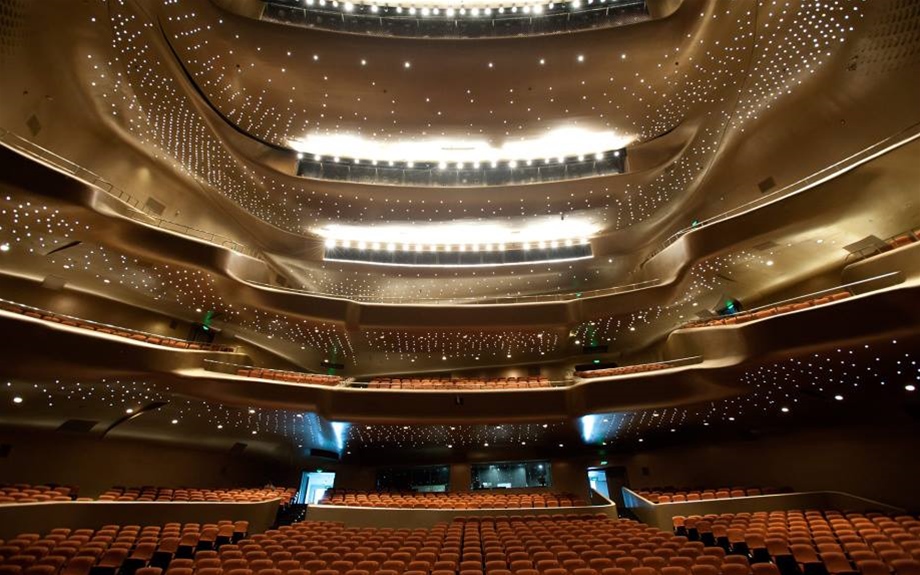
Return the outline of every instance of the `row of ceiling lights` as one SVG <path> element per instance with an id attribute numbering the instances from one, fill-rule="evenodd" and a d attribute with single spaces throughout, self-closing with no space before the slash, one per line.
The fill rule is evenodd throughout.
<path id="1" fill-rule="evenodd" d="M 438 251 L 449 252 L 455 251 L 459 252 L 504 251 L 511 249 L 527 250 L 532 249 L 557 249 L 563 247 L 571 247 L 577 245 L 585 245 L 589 243 L 588 238 L 531 242 L 509 245 L 503 243 L 483 244 L 416 244 L 387 242 L 389 243 L 327 238 L 324 243 L 326 248 L 331 249 L 342 247 L 363 250 L 379 250 L 411 252 L 434 252 Z"/>

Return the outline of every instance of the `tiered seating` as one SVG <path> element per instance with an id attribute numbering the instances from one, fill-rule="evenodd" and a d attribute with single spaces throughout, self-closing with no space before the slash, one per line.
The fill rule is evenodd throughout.
<path id="1" fill-rule="evenodd" d="M 446 377 L 436 378 L 376 378 L 369 381 L 368 388 L 377 389 L 404 389 L 427 390 L 460 390 L 483 389 L 527 389 L 552 387 L 548 377 L 536 376 L 534 377 L 480 378 L 452 378 Z"/>
<path id="2" fill-rule="evenodd" d="M 72 501 L 76 491 L 73 487 L 49 485 L 34 485 L 19 483 L 20 484 L 4 485 L 0 486 L 0 504 L 19 503 L 29 503 L 51 501 Z"/>
<path id="3" fill-rule="evenodd" d="M 1 302 L 0 309 L 5 311 L 20 314 L 37 319 L 111 335 L 162 346 L 182 349 L 227 352 L 234 352 L 235 348 L 224 345 L 200 342 L 192 342 L 166 336 L 154 335 L 99 323 L 92 323 L 73 317 L 10 302 Z"/>
<path id="4" fill-rule="evenodd" d="M 272 488 L 197 489 L 193 488 L 170 488 L 145 486 L 137 488 L 114 487 L 98 497 L 99 501 L 139 501 L 208 502 L 259 502 L 279 498 L 285 503 L 289 502 L 297 491 L 293 488 L 276 487 Z"/>
<path id="5" fill-rule="evenodd" d="M 557 493 L 545 491 L 507 490 L 450 493 L 384 492 L 369 492 L 335 489 L 326 492 L 321 503 L 328 505 L 393 508 L 438 509 L 494 509 L 533 508 L 587 506 L 587 502 L 567 493 Z"/>
<path id="6" fill-rule="evenodd" d="M 863 575 L 913 575 L 920 573 L 920 520 L 906 515 L 891 517 L 878 513 L 847 513 L 836 511 L 774 511 L 763 512 L 681 517 L 674 517 L 675 532 L 701 544 L 719 549 L 722 562 L 736 556 L 752 562 L 757 575 L 758 563 L 769 566 L 758 570 L 766 573 L 765 569 L 784 575 L 839 575 L 859 572 Z M 739 575 L 748 575 L 750 571 L 733 570 Z"/>
<path id="7" fill-rule="evenodd" d="M 314 374 L 274 369 L 246 368 L 237 369 L 236 375 L 246 377 L 266 379 L 296 383 L 303 383 L 321 385 L 334 386 L 340 384 L 342 380 L 341 376 L 333 375 Z"/>
<path id="8" fill-rule="evenodd" d="M 677 533 L 664 532 L 627 519 L 611 520 L 603 516 L 560 515 L 535 517 L 505 516 L 460 519 L 428 529 L 346 528 L 340 523 L 306 521 L 244 538 L 247 525 L 227 522 L 212 525 L 170 524 L 163 527 L 109 526 L 98 531 L 58 529 L 46 536 L 23 534 L 0 546 L 0 575 L 88 575 L 150 575 L 210 575 L 784 575 L 840 575 L 859 572 L 863 575 L 916 575 L 920 569 L 920 522 L 913 517 L 811 512 L 766 512 L 676 520 Z"/>
<path id="9" fill-rule="evenodd" d="M 171 575 L 190 575 L 194 572 L 203 575 L 221 575 L 220 569 L 214 569 L 214 565 L 220 566 L 217 549 L 234 547 L 233 542 L 243 539 L 248 532 L 248 521 L 222 521 L 216 524 L 189 524 L 169 523 L 162 527 L 131 525 L 126 526 L 110 525 L 98 530 L 59 528 L 44 536 L 34 533 L 23 533 L 8 541 L 0 543 L 0 575 L 96 575 L 160 575 L 165 571 Z"/>
<path id="10" fill-rule="evenodd" d="M 850 292 L 842 291 L 819 297 L 762 309 L 752 312 L 741 312 L 725 317 L 690 323 L 685 327 L 701 327 L 738 324 L 808 308 L 827 304 L 845 299 L 851 296 Z"/>
<path id="11" fill-rule="evenodd" d="M 654 503 L 663 503 L 712 500 L 761 495 L 766 495 L 791 492 L 790 488 L 754 487 L 728 487 L 714 488 L 680 489 L 666 487 L 637 490 L 637 494 Z"/>
<path id="12" fill-rule="evenodd" d="M 665 363 L 650 363 L 646 364 L 642 364 L 584 371 L 576 371 L 575 375 L 582 378 L 594 378 L 640 373 L 655 371 L 668 368 L 670 366 Z"/>

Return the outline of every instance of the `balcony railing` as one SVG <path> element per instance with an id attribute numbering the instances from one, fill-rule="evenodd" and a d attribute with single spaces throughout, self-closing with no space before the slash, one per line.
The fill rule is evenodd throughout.
<path id="1" fill-rule="evenodd" d="M 736 324 L 815 307 L 843 299 L 851 296 L 875 291 L 896 285 L 904 281 L 904 275 L 899 271 L 895 271 L 854 282 L 774 302 L 728 315 L 712 317 L 689 321 L 682 324 L 676 329 L 713 326 L 713 322 L 723 322 L 729 324 Z M 714 325 L 724 325 L 720 323 Z"/>
<path id="2" fill-rule="evenodd" d="M 341 386 L 344 379 L 339 376 L 332 376 L 310 371 L 298 371 L 259 367 L 249 365 L 206 359 L 204 359 L 204 369 L 208 371 L 258 379 L 266 379 L 291 383 L 299 383 L 329 386 Z"/>
<path id="3" fill-rule="evenodd" d="M 125 204 L 128 209 L 127 216 L 134 220 L 144 224 L 198 239 L 223 247 L 248 256 L 258 258 L 259 254 L 256 250 L 237 241 L 215 233 L 202 230 L 148 213 L 138 198 L 95 173 L 8 130 L 0 128 L 0 142 L 19 152 L 60 170 L 104 192 Z"/>
<path id="4" fill-rule="evenodd" d="M 237 353 L 238 347 L 207 342 L 193 341 L 157 334 L 63 314 L 0 298 L 0 310 L 21 314 L 25 316 L 71 327 L 75 327 L 114 336 L 122 337 L 136 341 L 167 347 L 192 350 Z"/>
<path id="5" fill-rule="evenodd" d="M 655 250 L 645 257 L 640 268 L 650 260 L 669 246 L 688 233 L 731 218 L 805 191 L 861 165 L 896 148 L 906 144 L 920 137 L 920 122 L 892 136 L 883 139 L 833 164 L 782 188 L 763 195 L 751 201 L 706 219 L 694 223 L 674 233 L 660 244 Z"/>
<path id="6" fill-rule="evenodd" d="M 631 375 L 643 373 L 650 373 L 689 365 L 700 364 L 703 360 L 703 356 L 697 355 L 682 358 L 630 365 L 620 366 L 613 368 L 603 368 L 596 370 L 582 370 L 574 375 L 584 381 L 609 377 Z"/>

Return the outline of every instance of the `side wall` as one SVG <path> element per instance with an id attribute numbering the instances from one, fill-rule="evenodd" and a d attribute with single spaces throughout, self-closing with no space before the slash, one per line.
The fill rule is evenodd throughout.
<path id="1" fill-rule="evenodd" d="M 895 428 L 864 426 L 811 430 L 747 441 L 733 441 L 683 445 L 619 456 L 611 455 L 606 458 L 610 466 L 623 465 L 628 468 L 629 484 L 634 488 L 665 486 L 687 487 L 700 486 L 789 486 L 798 491 L 841 491 L 901 507 L 920 509 L 920 490 L 916 481 L 920 474 L 920 424 Z"/>
<path id="2" fill-rule="evenodd" d="M 198 449 L 119 439 L 99 439 L 61 433 L 38 432 L 4 428 L 0 430 L 0 443 L 11 446 L 8 455 L 0 460 L 0 483 L 56 483 L 78 486 L 80 496 L 95 496 L 115 485 L 132 486 L 152 485 L 170 487 L 256 487 L 271 482 L 276 485 L 295 486 L 299 484 L 299 470 L 297 466 L 255 454 L 232 455 L 228 452 Z"/>

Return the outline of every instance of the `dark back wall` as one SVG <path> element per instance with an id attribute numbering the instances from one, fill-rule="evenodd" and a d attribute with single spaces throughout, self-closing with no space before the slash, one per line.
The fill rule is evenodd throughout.
<path id="1" fill-rule="evenodd" d="M 855 425 L 851 427 L 814 429 L 744 441 L 711 441 L 644 451 L 629 455 L 609 455 L 605 458 L 610 466 L 622 465 L 627 467 L 631 487 L 652 487 L 789 486 L 798 491 L 826 490 L 846 492 L 882 502 L 915 510 L 920 509 L 920 456 L 920 425 L 914 423 L 893 427 Z"/>

